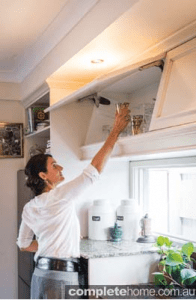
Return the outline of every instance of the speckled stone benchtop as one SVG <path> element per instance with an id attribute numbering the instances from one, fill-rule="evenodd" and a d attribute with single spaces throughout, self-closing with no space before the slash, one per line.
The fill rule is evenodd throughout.
<path id="1" fill-rule="evenodd" d="M 81 239 L 80 248 L 80 252 L 82 257 L 88 259 L 96 258 L 113 257 L 124 256 L 128 256 L 136 254 L 142 254 L 155 253 L 158 249 L 152 245 L 155 243 L 141 243 L 126 241 L 117 242 L 105 241 L 97 241 L 86 239 Z"/>

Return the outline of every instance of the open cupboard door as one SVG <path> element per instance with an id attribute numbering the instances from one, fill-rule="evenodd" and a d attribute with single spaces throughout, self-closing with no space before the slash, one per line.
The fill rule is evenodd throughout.
<path id="1" fill-rule="evenodd" d="M 158 67 L 163 68 L 163 60 L 167 54 L 163 53 L 161 54 L 144 60 L 133 64 L 130 64 L 120 69 L 111 72 L 101 76 L 90 82 L 67 96 L 61 98 L 54 104 L 45 110 L 45 112 L 51 111 L 59 108 L 71 102 L 80 100 L 88 97 L 97 93 L 100 94 L 109 88 L 110 89 L 117 86 L 129 81 L 130 88 L 134 89 L 136 84 L 139 86 L 141 82 L 145 81 L 148 85 L 152 75 L 150 73 L 150 77 L 142 74 L 147 73 L 142 71 L 154 67 Z M 63 87 L 62 88 L 63 91 Z"/>
<path id="2" fill-rule="evenodd" d="M 196 122 L 196 37 L 171 51 L 167 53 L 164 70 L 162 76 L 159 88 L 151 122 L 150 131 L 160 129 L 192 123 Z"/>

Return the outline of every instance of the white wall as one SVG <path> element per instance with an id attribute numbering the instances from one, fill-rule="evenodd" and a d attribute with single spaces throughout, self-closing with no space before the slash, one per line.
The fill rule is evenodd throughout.
<path id="1" fill-rule="evenodd" d="M 21 100 L 20 86 L 21 85 L 17 83 L 5 82 L 0 82 L 0 99 L 3 100 Z"/>
<path id="2" fill-rule="evenodd" d="M 10 299 L 17 298 L 17 248 L 16 244 L 17 232 L 17 170 L 24 168 L 24 159 L 22 158 L 6 159 L 8 158 L 2 159 L 0 157 L 0 240 L 1 238 L 0 245 L 0 298 Z M 0 122 L 4 121 L 9 122 L 14 122 L 23 123 L 24 119 L 24 110 L 22 105 L 17 101 L 4 101 L 0 100 Z"/>
<path id="3" fill-rule="evenodd" d="M 80 161 L 80 148 L 84 143 L 94 104 L 85 101 L 81 103 L 75 102 L 64 106 L 56 110 L 51 112 L 51 131 L 52 153 L 55 158 L 64 168 L 64 174 L 66 181 L 68 181 L 79 175 L 85 166 L 91 162 Z M 109 161 L 101 176 L 100 180 L 97 182 L 82 195 L 78 203 L 78 210 L 81 227 L 81 236 L 87 236 L 87 209 L 92 204 L 92 200 L 100 198 L 111 200 L 115 207 L 119 205 L 121 199 L 128 197 L 128 182 L 129 178 L 128 173 L 128 162 L 119 162 Z"/>

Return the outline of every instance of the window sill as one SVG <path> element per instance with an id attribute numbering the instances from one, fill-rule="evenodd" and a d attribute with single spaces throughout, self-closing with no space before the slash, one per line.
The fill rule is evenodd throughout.
<path id="1" fill-rule="evenodd" d="M 164 236 L 165 236 L 169 238 L 172 242 L 174 242 L 176 246 L 181 246 L 185 243 L 192 242 L 195 248 L 196 246 L 196 241 L 189 240 L 181 237 L 182 236 L 175 236 L 167 233 L 163 233 L 153 232 L 153 235 L 156 237 L 161 236 L 159 235 Z"/>

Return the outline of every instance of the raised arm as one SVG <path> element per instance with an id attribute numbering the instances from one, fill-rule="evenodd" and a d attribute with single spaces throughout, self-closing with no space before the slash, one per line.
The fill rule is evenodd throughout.
<path id="1" fill-rule="evenodd" d="M 101 149 L 98 152 L 92 160 L 91 164 L 97 169 L 99 173 L 101 173 L 108 159 L 117 140 L 119 135 L 124 129 L 128 124 L 130 120 L 130 115 L 129 104 L 125 103 L 120 106 L 120 107 L 119 111 L 116 111 L 115 117 L 115 121 L 111 132 L 105 142 Z"/>

